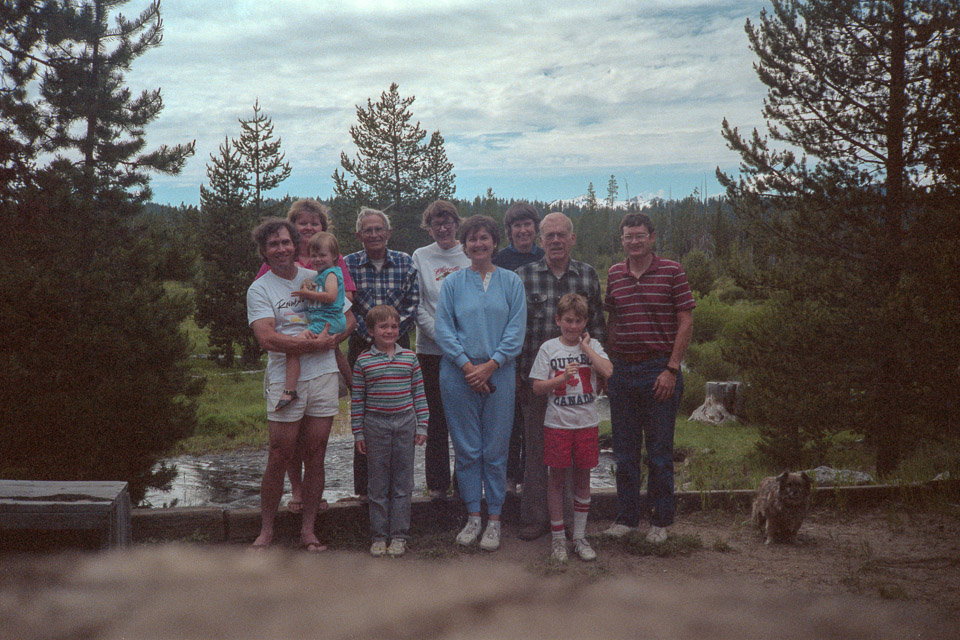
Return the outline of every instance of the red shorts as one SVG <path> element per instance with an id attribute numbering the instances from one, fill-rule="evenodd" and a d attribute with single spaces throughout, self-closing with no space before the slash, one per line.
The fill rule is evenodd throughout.
<path id="1" fill-rule="evenodd" d="M 597 466 L 599 462 L 598 427 L 571 429 L 560 429 L 544 426 L 544 465 L 553 468 L 568 468 L 573 466 L 579 469 L 591 469 Z"/>

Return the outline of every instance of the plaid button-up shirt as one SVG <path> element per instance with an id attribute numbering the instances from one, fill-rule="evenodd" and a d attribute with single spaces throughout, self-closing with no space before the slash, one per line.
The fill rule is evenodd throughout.
<path id="1" fill-rule="evenodd" d="M 595 269 L 586 263 L 571 259 L 565 273 L 559 277 L 555 276 L 547 265 L 545 257 L 537 261 L 519 267 L 516 271 L 524 285 L 527 299 L 527 323 L 524 344 L 518 360 L 519 374 L 526 380 L 541 345 L 548 340 L 559 336 L 561 332 L 554 319 L 559 299 L 567 293 L 578 293 L 586 298 L 588 305 L 588 318 L 585 329 L 593 339 L 603 341 L 606 329 L 603 311 L 599 279 Z"/>
<path id="2" fill-rule="evenodd" d="M 385 261 L 381 270 L 377 271 L 367 255 L 365 249 L 345 256 L 344 260 L 355 283 L 356 289 L 353 307 L 357 322 L 355 334 L 368 341 L 370 340 L 365 321 L 367 312 L 376 305 L 390 305 L 396 309 L 400 317 L 399 336 L 405 335 L 413 325 L 419 300 L 419 287 L 416 270 L 409 255 L 400 251 L 387 250 Z"/>

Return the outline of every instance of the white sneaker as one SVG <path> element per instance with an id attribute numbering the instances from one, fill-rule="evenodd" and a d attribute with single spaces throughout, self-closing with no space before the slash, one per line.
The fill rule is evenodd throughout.
<path id="1" fill-rule="evenodd" d="M 646 541 L 653 544 L 660 544 L 666 541 L 668 536 L 667 529 L 663 527 L 651 526 L 646 536 Z"/>
<path id="2" fill-rule="evenodd" d="M 552 540 L 552 551 L 550 557 L 551 561 L 562 564 L 566 564 L 568 560 L 568 554 L 565 540 L 557 539 Z"/>
<path id="3" fill-rule="evenodd" d="M 581 560 L 586 561 L 592 561 L 596 559 L 597 555 L 585 538 L 580 538 L 574 541 L 574 550 Z"/>
<path id="4" fill-rule="evenodd" d="M 618 538 L 624 537 L 636 529 L 632 527 L 622 524 L 614 524 L 603 532 L 603 535 Z"/>
<path id="5" fill-rule="evenodd" d="M 467 524 L 457 536 L 456 539 L 456 543 L 461 546 L 469 546 L 475 543 L 479 535 L 481 526 L 479 521 L 468 520 Z"/>
<path id="6" fill-rule="evenodd" d="M 386 542 L 382 540 L 374 541 L 370 548 L 370 552 L 371 556 L 376 557 L 380 557 L 384 556 L 387 550 Z"/>
<path id="7" fill-rule="evenodd" d="M 399 538 L 393 538 L 386 553 L 392 557 L 398 557 L 403 556 L 406 550 L 406 540 Z"/>
<path id="8" fill-rule="evenodd" d="M 484 532 L 479 545 L 480 549 L 487 551 L 496 551 L 500 545 L 500 528 L 499 523 L 496 524 L 489 522 Z"/>

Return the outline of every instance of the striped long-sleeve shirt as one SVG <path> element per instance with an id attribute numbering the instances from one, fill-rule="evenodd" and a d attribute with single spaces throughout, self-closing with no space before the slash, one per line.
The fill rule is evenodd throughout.
<path id="1" fill-rule="evenodd" d="M 385 414 L 394 414 L 411 409 L 415 409 L 417 425 L 416 434 L 426 435 L 429 416 L 420 365 L 415 353 L 398 345 L 392 357 L 374 346 L 359 355 L 353 368 L 353 387 L 351 399 L 351 428 L 355 441 L 364 440 L 363 427 L 364 414 L 368 411 Z"/>
<path id="2" fill-rule="evenodd" d="M 615 358 L 617 354 L 632 355 L 648 352 L 658 352 L 671 353 L 678 329 L 677 311 L 690 311 L 696 306 L 682 267 L 676 262 L 654 256 L 653 261 L 640 278 L 635 278 L 630 272 L 626 262 L 617 263 L 609 269 L 604 308 L 615 313 L 613 322 L 608 323 L 607 352 Z"/>

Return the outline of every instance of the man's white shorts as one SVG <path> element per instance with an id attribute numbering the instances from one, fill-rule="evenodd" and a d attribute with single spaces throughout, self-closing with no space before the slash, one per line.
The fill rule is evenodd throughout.
<path id="1" fill-rule="evenodd" d="M 268 420 L 279 422 L 296 422 L 305 416 L 316 417 L 328 417 L 335 416 L 339 413 L 338 372 L 332 372 L 307 380 L 299 381 L 297 387 L 298 399 L 279 411 L 273 411 L 282 396 L 285 382 L 281 381 L 269 385 L 266 390 Z"/>

